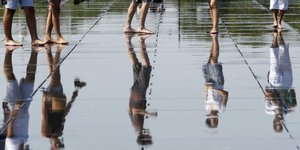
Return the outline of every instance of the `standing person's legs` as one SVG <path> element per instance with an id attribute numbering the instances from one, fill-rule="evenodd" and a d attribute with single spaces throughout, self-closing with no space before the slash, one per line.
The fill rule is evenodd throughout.
<path id="1" fill-rule="evenodd" d="M 149 7 L 150 3 L 150 1 L 146 0 L 142 3 L 140 18 L 139 27 L 137 31 L 137 32 L 147 34 L 152 34 L 154 33 L 146 28 L 145 27 L 145 23 L 148 12 Z"/>
<path id="2" fill-rule="evenodd" d="M 217 34 L 218 32 L 219 15 L 218 11 L 217 0 L 209 0 L 209 4 L 211 15 L 212 25 L 212 29 L 210 30 L 210 34 Z"/>
<path id="3" fill-rule="evenodd" d="M 132 0 L 132 1 L 128 9 L 128 12 L 126 21 L 124 29 L 125 34 L 126 33 L 134 33 L 135 31 L 132 27 L 131 25 L 133 17 L 136 12 L 138 4 L 135 0 Z"/>
<path id="4" fill-rule="evenodd" d="M 44 45 L 45 43 L 43 41 L 39 40 L 37 33 L 36 24 L 36 19 L 34 9 L 34 7 L 30 6 L 24 6 L 23 8 L 26 18 L 27 25 L 29 29 L 30 35 L 31 35 L 32 45 Z"/>

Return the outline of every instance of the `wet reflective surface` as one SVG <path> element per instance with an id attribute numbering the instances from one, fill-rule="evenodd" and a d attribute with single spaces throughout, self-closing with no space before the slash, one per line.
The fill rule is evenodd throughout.
<path id="1" fill-rule="evenodd" d="M 299 73 L 300 63 L 299 12 L 300 2 L 290 0 L 290 7 L 284 19 L 284 31 L 273 33 L 272 19 L 267 0 L 229 0 L 220 2 L 220 17 L 219 28 L 220 32 L 216 37 L 206 34 L 211 25 L 207 1 L 195 1 L 173 0 L 164 2 L 165 12 L 149 11 L 146 26 L 157 34 L 147 36 L 123 34 L 123 26 L 126 18 L 129 1 L 119 0 L 112 1 L 90 0 L 74 6 L 71 0 L 62 5 L 61 20 L 61 28 L 64 38 L 70 41 L 70 45 L 46 45 L 42 47 L 30 47 L 30 38 L 22 11 L 18 10 L 14 18 L 13 33 L 15 40 L 23 42 L 24 46 L 13 50 L 1 43 L 2 76 L 0 80 L 1 97 L 7 104 L 1 112 L 2 130 L 9 129 L 10 125 L 4 122 L 10 119 L 8 114 L 14 110 L 8 103 L 17 99 L 26 99 L 24 113 L 16 113 L 22 118 L 19 127 L 28 149 L 50 149 L 52 143 L 59 143 L 67 149 L 151 149 L 155 150 L 176 149 L 211 149 L 232 150 L 245 149 L 250 150 L 257 149 L 262 150 L 299 149 L 300 137 L 300 114 L 297 104 L 300 82 Z M 43 38 L 47 12 L 47 5 L 42 2 L 36 2 L 36 12 L 39 37 Z M 14 87 L 19 90 L 25 85 L 19 83 L 33 83 L 23 88 L 28 93 L 13 97 L 8 96 Z M 138 17 L 133 19 L 133 27 L 137 27 Z M 1 40 L 4 40 L 3 27 L 1 26 Z M 10 85 L 11 81 L 14 81 L 14 86 Z M 5 137 L 0 141 L 4 142 Z"/>

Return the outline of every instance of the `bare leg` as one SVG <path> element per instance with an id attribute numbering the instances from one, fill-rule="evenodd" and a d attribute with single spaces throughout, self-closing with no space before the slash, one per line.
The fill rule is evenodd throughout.
<path id="1" fill-rule="evenodd" d="M 51 3 L 53 2 L 49 2 L 48 14 L 46 24 L 46 28 L 44 42 L 49 43 L 54 43 L 56 42 L 52 39 L 51 34 L 53 26 L 52 21 L 52 10 L 50 4 Z"/>
<path id="2" fill-rule="evenodd" d="M 219 46 L 218 35 L 214 34 L 211 35 L 212 38 L 212 42 L 209 61 L 210 64 L 214 64 L 218 63 L 219 51 Z"/>
<path id="3" fill-rule="evenodd" d="M 34 9 L 33 7 L 24 7 L 23 9 L 25 13 L 26 17 L 27 26 L 28 26 L 32 41 L 32 45 L 43 45 L 46 43 L 42 41 L 38 38 L 36 26 L 36 21 Z"/>
<path id="4" fill-rule="evenodd" d="M 128 13 L 127 18 L 124 29 L 124 33 L 133 33 L 136 31 L 132 28 L 131 24 L 133 17 L 137 9 L 138 3 L 134 2 L 131 2 L 131 3 L 128 9 Z"/>
<path id="5" fill-rule="evenodd" d="M 217 4 L 217 0 L 210 0 L 209 3 L 210 10 L 212 23 L 212 28 L 210 32 L 210 34 L 217 34 L 218 32 L 218 30 L 219 16 Z"/>
<path id="6" fill-rule="evenodd" d="M 32 46 L 32 49 L 30 58 L 27 66 L 26 75 L 25 81 L 30 82 L 34 83 L 33 82 L 35 81 L 35 77 L 37 65 L 37 61 L 38 51 L 39 47 Z"/>
<path id="7" fill-rule="evenodd" d="M 11 29 L 12 31 L 12 24 L 13 18 L 15 11 L 16 10 L 8 9 L 7 8 L 4 10 L 3 21 L 3 25 L 5 37 L 5 41 L 4 44 L 8 46 L 21 46 L 24 44 L 14 41 L 13 39 Z"/>
<path id="8" fill-rule="evenodd" d="M 286 10 L 279 10 L 278 13 L 278 28 L 281 29 L 283 28 L 281 23 L 282 23 L 283 18 L 285 11 Z"/>
<path id="9" fill-rule="evenodd" d="M 278 10 L 276 9 L 272 9 L 273 25 L 273 28 L 277 28 L 278 26 L 278 21 L 277 19 L 278 15 Z"/>
<path id="10" fill-rule="evenodd" d="M 51 10 L 52 14 L 52 22 L 57 38 L 56 43 L 61 44 L 68 44 L 69 42 L 64 39 L 61 34 L 60 27 L 60 22 L 59 18 L 60 10 L 60 4 L 61 0 L 54 0 L 52 6 L 53 6 Z"/>
<path id="11" fill-rule="evenodd" d="M 138 62 L 136 55 L 134 51 L 134 50 L 131 40 L 133 38 L 134 34 L 125 34 L 125 36 L 124 36 L 128 49 L 128 55 L 130 60 L 132 64 L 137 64 Z"/>
<path id="12" fill-rule="evenodd" d="M 147 53 L 145 41 L 147 38 L 151 36 L 152 35 L 148 35 L 148 34 L 146 35 L 139 35 L 139 41 L 141 50 L 141 54 L 142 62 L 143 66 L 150 66 L 150 61 Z"/>
<path id="13" fill-rule="evenodd" d="M 150 3 L 143 2 L 141 9 L 140 21 L 140 25 L 137 31 L 139 33 L 150 34 L 152 34 L 155 33 L 145 28 L 145 23 L 148 12 L 149 7 Z"/>

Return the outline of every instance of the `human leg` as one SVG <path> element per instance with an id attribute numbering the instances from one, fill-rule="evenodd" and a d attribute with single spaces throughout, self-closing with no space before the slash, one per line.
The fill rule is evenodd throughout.
<path id="1" fill-rule="evenodd" d="M 36 26 L 36 19 L 34 9 L 35 8 L 30 6 L 26 6 L 24 7 L 23 8 L 26 18 L 27 26 L 28 26 L 31 37 L 32 43 L 32 45 L 43 45 L 46 43 L 42 41 L 38 38 Z"/>
<path id="2" fill-rule="evenodd" d="M 49 43 L 55 43 L 55 42 L 52 38 L 51 34 L 53 26 L 52 21 L 52 15 L 51 4 L 49 4 L 53 2 L 49 2 L 48 10 L 48 14 L 46 24 L 46 29 L 45 33 L 44 42 Z"/>
<path id="3" fill-rule="evenodd" d="M 270 7 L 269 7 L 272 13 L 273 21 L 273 28 L 277 28 L 278 26 L 278 18 L 277 20 L 278 16 L 279 2 L 279 0 L 270 0 Z"/>
<path id="4" fill-rule="evenodd" d="M 15 11 L 14 9 L 5 8 L 3 18 L 3 25 L 5 37 L 5 40 L 4 44 L 8 46 L 22 46 L 22 43 L 17 42 L 13 39 L 11 29 L 12 31 L 12 24 L 13 18 Z"/>
<path id="5" fill-rule="evenodd" d="M 210 10 L 211 14 L 210 13 L 211 17 L 212 25 L 212 29 L 210 30 L 210 34 L 217 34 L 218 32 L 218 30 L 219 16 L 217 4 L 217 0 L 210 0 L 209 3 Z"/>
<path id="6" fill-rule="evenodd" d="M 60 4 L 61 0 L 53 0 L 52 3 L 53 1 L 52 5 L 53 4 L 51 8 L 52 16 L 52 23 L 57 37 L 56 42 L 56 43 L 61 44 L 68 44 L 69 42 L 64 39 L 61 34 L 60 27 L 60 22 L 59 18 L 60 10 Z"/>
<path id="7" fill-rule="evenodd" d="M 289 9 L 288 8 L 288 0 L 280 0 L 279 4 L 278 19 L 278 27 L 279 29 L 284 28 L 282 26 L 282 22 L 284 14 L 285 14 L 285 10 Z"/>
<path id="8" fill-rule="evenodd" d="M 278 21 L 277 19 L 278 15 L 278 10 L 276 9 L 272 9 L 273 25 L 273 28 L 277 28 L 278 26 Z"/>
<path id="9" fill-rule="evenodd" d="M 150 62 L 146 48 L 145 40 L 152 35 L 146 34 L 148 35 L 144 34 L 142 35 L 137 36 L 139 37 L 139 42 L 141 51 L 141 55 L 140 53 L 141 57 L 142 65 L 145 66 L 149 67 L 150 65 L 151 67 Z"/>
<path id="10" fill-rule="evenodd" d="M 284 16 L 285 10 L 279 10 L 278 13 L 278 28 L 281 29 L 283 28 L 282 24 L 283 16 Z"/>
<path id="11" fill-rule="evenodd" d="M 128 9 L 128 12 L 126 21 L 124 29 L 125 34 L 126 33 L 133 33 L 136 31 L 132 28 L 131 24 L 133 17 L 136 12 L 138 4 L 135 0 L 132 0 L 132 1 Z"/>
<path id="12" fill-rule="evenodd" d="M 149 1 L 146 1 L 142 3 L 140 18 L 139 27 L 137 31 L 139 33 L 149 34 L 153 34 L 154 32 L 151 31 L 146 28 L 145 27 L 145 23 L 148 12 L 149 7 L 150 3 Z"/>

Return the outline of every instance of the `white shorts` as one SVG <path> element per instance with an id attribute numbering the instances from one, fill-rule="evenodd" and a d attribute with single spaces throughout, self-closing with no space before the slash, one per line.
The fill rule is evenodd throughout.
<path id="1" fill-rule="evenodd" d="M 288 0 L 270 0 L 270 9 L 273 10 L 271 9 L 283 10 L 287 10 L 288 8 Z"/>
<path id="2" fill-rule="evenodd" d="M 19 3 L 21 8 L 26 7 L 32 7 L 34 6 L 33 1 L 34 0 L 7 0 L 7 5 L 6 3 L 5 8 L 16 10 L 18 5 Z"/>

